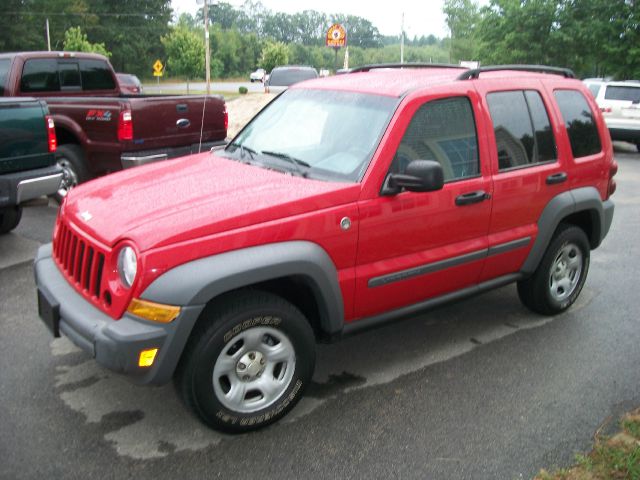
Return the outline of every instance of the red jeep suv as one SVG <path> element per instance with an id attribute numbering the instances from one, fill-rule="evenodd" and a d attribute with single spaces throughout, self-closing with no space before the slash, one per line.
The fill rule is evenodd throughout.
<path id="1" fill-rule="evenodd" d="M 590 255 L 608 233 L 613 215 L 616 165 L 606 124 L 587 89 L 569 70 L 537 66 L 484 67 L 473 71 L 450 65 L 365 66 L 343 75 L 296 84 L 267 106 L 224 149 L 115 173 L 73 189 L 61 206 L 51 244 L 40 248 L 35 263 L 40 315 L 56 337 L 63 333 L 107 368 L 126 374 L 139 383 L 160 384 L 173 379 L 184 400 L 205 423 L 219 430 L 241 432 L 263 427 L 284 416 L 297 403 L 314 372 L 315 342 L 336 340 L 345 335 L 512 282 L 525 306 L 542 315 L 556 315 L 573 305 L 587 278 Z"/>

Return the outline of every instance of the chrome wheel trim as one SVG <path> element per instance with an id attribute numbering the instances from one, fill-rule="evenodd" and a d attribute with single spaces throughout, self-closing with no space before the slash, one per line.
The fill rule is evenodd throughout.
<path id="1" fill-rule="evenodd" d="M 58 190 L 58 195 L 62 197 L 66 196 L 69 191 L 73 188 L 78 185 L 78 176 L 69 160 L 61 158 L 57 160 L 57 164 L 61 167 L 63 175 L 60 187 Z"/>
<path id="2" fill-rule="evenodd" d="M 251 413 L 269 407 L 282 397 L 291 383 L 295 370 L 295 350 L 289 338 L 282 331 L 269 327 L 254 327 L 241 332 L 226 343 L 217 358 L 213 370 L 212 380 L 214 392 L 219 402 L 230 411 L 241 413 Z"/>
<path id="3" fill-rule="evenodd" d="M 562 302 L 572 295 L 579 283 L 582 275 L 583 263 L 583 254 L 579 247 L 573 243 L 567 243 L 561 248 L 552 264 L 550 271 L 549 284 L 549 291 L 551 296 L 555 301 Z"/>

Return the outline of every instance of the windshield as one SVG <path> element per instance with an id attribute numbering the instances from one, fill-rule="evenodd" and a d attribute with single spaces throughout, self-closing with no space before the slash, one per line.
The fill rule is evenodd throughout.
<path id="1" fill-rule="evenodd" d="M 267 106 L 220 154 L 225 157 L 319 179 L 335 181 L 360 181 L 396 107 L 399 99 L 375 95 L 323 90 L 294 89 L 285 92 L 276 100 Z"/>

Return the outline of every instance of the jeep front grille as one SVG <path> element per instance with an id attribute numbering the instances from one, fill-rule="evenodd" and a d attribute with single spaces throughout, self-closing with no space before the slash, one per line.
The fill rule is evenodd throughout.
<path id="1" fill-rule="evenodd" d="M 55 259 L 61 269 L 66 275 L 68 280 L 74 283 L 76 288 L 96 300 L 101 299 L 101 289 L 102 277 L 105 261 L 105 253 L 98 248 L 89 241 L 81 237 L 62 221 L 60 221 L 58 234 L 54 240 L 53 251 Z"/>

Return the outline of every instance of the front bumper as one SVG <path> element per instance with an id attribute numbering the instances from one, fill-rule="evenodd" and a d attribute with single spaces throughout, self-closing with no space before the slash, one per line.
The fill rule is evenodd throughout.
<path id="1" fill-rule="evenodd" d="M 180 147 L 134 152 L 122 152 L 121 159 L 122 168 L 125 169 L 165 160 L 207 151 L 213 148 L 226 145 L 226 140 L 219 140 L 221 141 L 204 142 L 201 144 L 196 144 Z"/>
<path id="2" fill-rule="evenodd" d="M 57 337 L 61 332 L 79 347 L 94 357 L 99 364 L 111 370 L 128 375 L 134 382 L 144 384 L 164 384 L 171 378 L 190 333 L 204 306 L 183 307 L 179 316 L 170 324 L 159 324 L 141 319 L 127 313 L 119 320 L 114 320 L 87 301 L 68 283 L 57 267 L 52 257 L 52 248 L 50 243 L 39 248 L 35 261 L 34 268 L 36 285 L 38 290 L 39 312 L 42 319 Z M 159 348 L 153 367 L 138 367 L 138 360 L 141 350 Z"/>
<path id="3" fill-rule="evenodd" d="M 50 195 L 54 193 L 59 189 L 62 178 L 62 171 L 59 166 L 55 165 L 54 166 L 0 175 L 0 207 L 19 205 L 24 202 L 45 195 Z"/>

